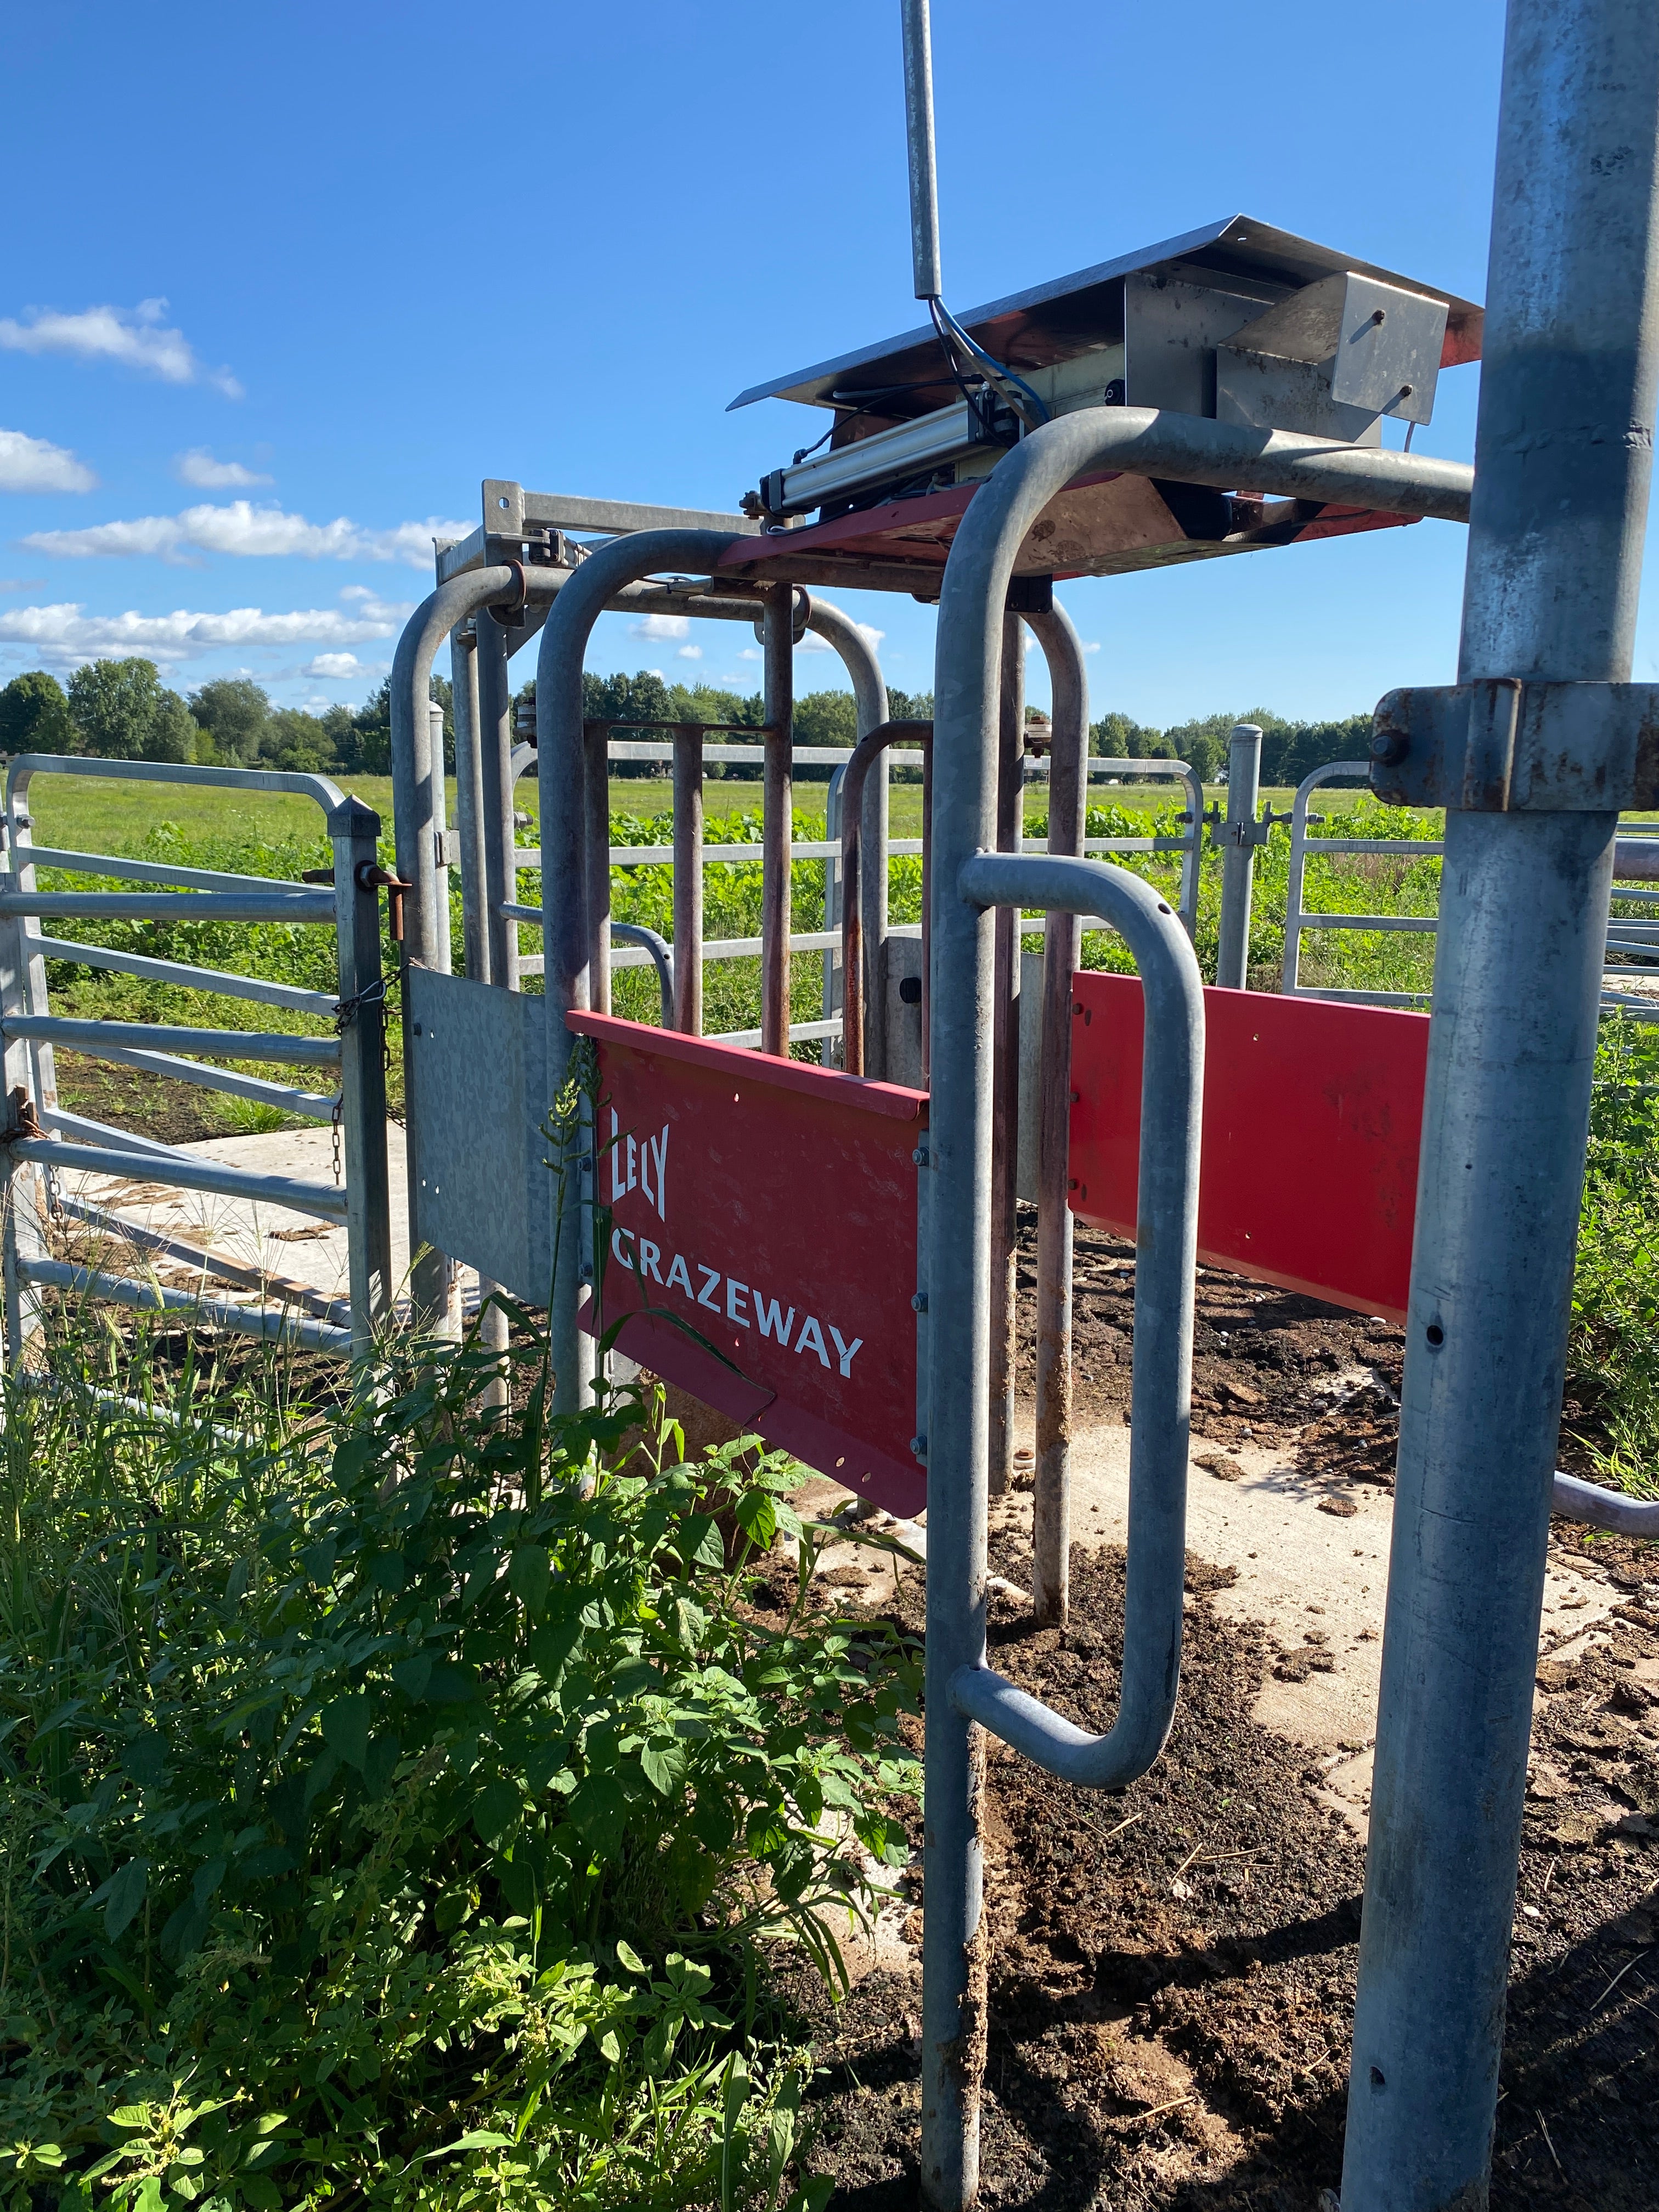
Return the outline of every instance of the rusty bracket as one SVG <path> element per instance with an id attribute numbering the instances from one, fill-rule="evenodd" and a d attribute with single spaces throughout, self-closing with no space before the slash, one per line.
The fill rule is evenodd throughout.
<path id="1" fill-rule="evenodd" d="M 1387 803 L 1474 811 L 1607 811 L 1651 808 L 1659 804 L 1659 685 L 1600 683 L 1554 683 L 1492 678 L 1460 686 L 1404 688 L 1387 694 L 1376 708 L 1371 748 L 1370 787 Z"/>
<path id="2" fill-rule="evenodd" d="M 415 887 L 412 883 L 397 877 L 379 866 L 364 861 L 358 864 L 354 878 L 360 890 L 371 891 L 384 888 L 387 890 L 391 933 L 393 942 L 400 944 L 404 941 L 404 896 Z"/>

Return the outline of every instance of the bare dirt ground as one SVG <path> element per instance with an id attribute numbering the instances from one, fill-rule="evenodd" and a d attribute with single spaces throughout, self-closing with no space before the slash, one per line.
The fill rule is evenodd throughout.
<path id="1" fill-rule="evenodd" d="M 1317 1702 L 1327 1671 L 1372 1666 L 1382 1583 L 1332 1581 L 1293 1636 L 1279 1595 L 1252 1596 L 1249 1513 L 1297 1508 L 1337 1557 L 1376 1558 L 1375 1528 L 1392 1480 L 1401 1335 L 1391 1326 L 1206 1271 L 1200 1280 L 1194 1460 L 1217 1487 L 1194 1522 L 1234 1554 L 1221 1565 L 1190 1550 L 1182 1703 L 1168 1748 L 1154 1771 L 1119 1798 L 1090 1797 L 996 1750 L 988 1772 L 987 1897 L 991 1959 L 982 2201 L 1013 2211 L 1315 2212 L 1338 2184 L 1364 1866 L 1364 1791 L 1330 1786 L 1367 1765 L 1368 1741 Z M 1652 2212 L 1659 2195 L 1659 1549 L 1557 1525 L 1534 1727 L 1492 2204 Z M 837 2176 L 834 2212 L 908 2212 L 916 2200 L 921 1886 L 919 1855 L 858 1985 L 838 2009 L 817 2006 L 816 2162 Z M 1091 1729 L 1112 1721 L 1121 1656 L 1121 1561 L 1106 1503 L 1077 1534 L 1069 1628 L 1037 1632 L 1017 1600 L 994 1601 L 994 1663 Z M 1085 1232 L 1078 1249 L 1079 1430 L 1100 1447 L 1127 1410 L 1133 1249 Z M 885 1611 L 921 1632 L 926 1576 L 837 1566 L 823 1599 Z M 1016 1501 L 1000 1513 L 992 1564 L 1012 1584 L 1030 1587 L 1029 1517 Z M 1273 1461 L 1285 1484 L 1251 1505 L 1252 1475 Z"/>

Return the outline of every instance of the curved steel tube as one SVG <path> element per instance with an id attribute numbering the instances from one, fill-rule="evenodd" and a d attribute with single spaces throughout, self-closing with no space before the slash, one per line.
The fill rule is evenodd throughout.
<path id="1" fill-rule="evenodd" d="M 1632 1536 L 1659 1537 L 1659 1502 L 1638 1500 L 1557 1470 L 1553 1476 L 1551 1512 L 1565 1518 Z"/>
<path id="2" fill-rule="evenodd" d="M 1155 889 L 1126 870 L 1083 859 L 981 854 L 967 862 L 957 877 L 961 896 L 977 906 L 1006 905 L 1102 916 L 1123 935 L 1141 975 L 1146 1015 L 1137 1219 L 1127 1561 L 1121 1691 L 1118 1718 L 1109 1733 L 1095 1736 L 1079 1729 L 979 1662 L 959 1668 L 949 1682 L 953 1704 L 1050 1772 L 1080 1786 L 1119 1790 L 1146 1770 L 1162 1750 L 1176 1710 L 1182 1637 L 1192 1326 L 1195 1268 L 1204 1024 L 1201 981 L 1195 957 L 1177 916 Z"/>
<path id="3" fill-rule="evenodd" d="M 563 1018 L 569 1010 L 586 1008 L 589 997 L 589 907 L 586 868 L 586 762 L 582 694 L 584 657 L 593 623 L 620 589 L 658 570 L 712 569 L 732 539 L 721 532 L 661 529 L 635 533 L 602 545 L 566 580 L 548 616 L 538 652 L 536 694 L 549 1094 L 556 1097 L 565 1082 L 573 1040 Z M 575 1411 L 591 1398 L 592 1348 L 576 1322 L 582 1265 L 583 1194 L 577 1176 L 566 1179 L 553 1242 L 556 1256 L 549 1319 L 557 1409 Z"/>
<path id="4" fill-rule="evenodd" d="M 842 788 L 842 854 L 843 1015 L 843 1068 L 851 1074 L 866 1074 L 865 1007 L 876 993 L 865 988 L 878 978 L 878 942 L 867 934 L 861 851 L 869 833 L 866 817 L 869 774 L 893 744 L 931 744 L 933 730 L 931 720 L 884 720 L 861 737 L 848 758 Z M 924 872 L 927 831 L 924 803 Z M 927 957 L 923 950 L 924 977 Z"/>
<path id="5" fill-rule="evenodd" d="M 613 920 L 609 924 L 611 938 L 643 946 L 649 953 L 659 979 L 662 1027 L 671 1029 L 675 1026 L 675 990 L 672 949 L 660 933 L 647 926 Z"/>
<path id="6" fill-rule="evenodd" d="M 964 868 L 994 847 L 1003 617 L 1017 550 L 1047 503 L 1086 468 L 1114 465 L 1280 490 L 1297 469 L 1340 471 L 1344 463 L 1317 441 L 1290 439 L 1132 409 L 1084 410 L 1035 430 L 1000 463 L 969 506 L 945 563 L 937 635 L 933 820 L 931 1068 L 927 1279 L 933 1347 L 925 1453 L 929 1471 L 929 1557 L 927 1626 L 921 2196 L 934 2212 L 964 2212 L 977 2195 L 979 2081 L 963 2053 L 984 1994 L 976 1984 L 982 1875 L 978 1826 L 982 1756 L 955 1695 L 955 1677 L 984 1668 L 989 1419 L 991 1056 L 985 1045 L 994 979 L 992 920 L 969 893 Z M 1431 483 L 1448 481 L 1446 464 L 1393 471 L 1423 510 Z M 1068 905 L 1072 882 L 1032 896 L 1033 905 Z M 1297 483 L 1304 495 L 1340 496 L 1305 474 Z M 1414 456 L 1365 454 L 1365 463 L 1398 464 Z"/>

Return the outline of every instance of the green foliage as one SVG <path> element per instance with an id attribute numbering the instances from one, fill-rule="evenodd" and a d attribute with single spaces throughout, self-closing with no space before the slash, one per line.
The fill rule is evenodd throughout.
<path id="1" fill-rule="evenodd" d="M 76 670 L 69 681 L 67 708 L 80 738 L 79 750 L 100 757 L 127 759 L 190 760 L 195 754 L 196 726 L 181 697 L 161 685 L 155 665 L 142 657 L 90 661 Z"/>
<path id="2" fill-rule="evenodd" d="M 1590 1133 L 1574 1289 L 1569 1387 L 1601 1419 L 1608 1443 L 1586 1439 L 1599 1472 L 1620 1486 L 1650 1497 L 1659 1495 L 1659 1026 L 1632 1020 L 1621 1013 L 1602 1018 L 1593 1084 Z"/>
<path id="3" fill-rule="evenodd" d="M 1315 768 L 1339 760 L 1367 757 L 1371 720 L 1368 713 L 1324 723 L 1293 723 L 1267 709 L 1258 708 L 1235 713 L 1217 713 L 1162 730 L 1142 726 L 1121 713 L 1109 713 L 1091 726 L 1091 751 L 1100 757 L 1184 758 L 1207 783 L 1225 773 L 1231 731 L 1240 721 L 1259 725 L 1264 732 L 1260 778 L 1265 786 L 1293 787 Z"/>
<path id="4" fill-rule="evenodd" d="M 77 734 L 62 686 L 48 672 L 35 670 L 19 674 L 0 690 L 0 751 L 11 756 L 26 751 L 63 754 L 77 750 Z"/>
<path id="5" fill-rule="evenodd" d="M 211 738 L 216 757 L 222 761 L 248 764 L 257 760 L 270 713 L 269 696 L 261 686 L 249 678 L 210 679 L 190 696 L 191 712 L 203 732 Z"/>
<path id="6" fill-rule="evenodd" d="M 9 1559 L 0 1588 L 0 1838 L 5 1940 L 0 1966 L 0 2205 L 265 2212 L 345 2201 L 375 2208 L 776 2208 L 799 2155 L 800 2063 L 777 2043 L 761 1970 L 766 1942 L 795 1940 L 834 1973 L 833 1912 L 863 1908 L 867 1863 L 902 1855 L 887 1803 L 916 1778 L 896 1729 L 918 1687 L 912 1656 L 881 1626 L 789 1617 L 763 1628 L 745 1601 L 755 1534 L 788 1525 L 798 1471 L 747 1442 L 686 1466 L 676 1431 L 629 1394 L 571 1421 L 550 1417 L 545 1346 L 519 1313 L 511 1419 L 481 1414 L 477 1394 L 495 1366 L 477 1347 L 367 1376 L 348 1404 L 311 1412 L 271 1376 L 229 1395 L 190 1371 L 153 1419 L 97 1401 L 95 1383 L 149 1401 L 157 1368 L 141 1344 L 115 1368 L 101 1330 L 58 1340 L 50 1386 L 8 1396 L 4 1443 Z M 824 2189 L 803 2183 L 791 2203 L 821 2208 Z"/>

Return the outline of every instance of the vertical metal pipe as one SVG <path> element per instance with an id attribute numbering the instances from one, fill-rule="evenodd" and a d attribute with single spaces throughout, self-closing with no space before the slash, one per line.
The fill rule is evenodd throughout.
<path id="1" fill-rule="evenodd" d="M 1220 927 L 1216 981 L 1218 987 L 1242 990 L 1248 988 L 1248 964 L 1255 846 L 1253 838 L 1258 808 L 1262 730 L 1259 726 L 1235 724 L 1230 738 L 1228 790 L 1224 832 Z"/>
<path id="2" fill-rule="evenodd" d="M 931 741 L 924 747 L 922 797 L 922 859 L 921 945 L 921 1087 L 927 1091 L 931 1085 L 932 1044 L 931 1012 L 932 994 L 932 903 L 933 747 Z"/>
<path id="3" fill-rule="evenodd" d="M 763 612 L 764 738 L 762 949 L 762 1051 L 778 1056 L 788 1056 L 791 988 L 792 869 L 793 586 L 782 583 L 769 587 Z"/>
<path id="4" fill-rule="evenodd" d="M 861 884 L 860 918 L 866 970 L 871 980 L 866 1004 L 878 1008 L 876 1019 L 866 1022 L 864 1073 L 879 1079 L 886 1075 L 887 940 L 889 924 L 890 765 L 884 753 L 865 781 L 860 836 Z M 889 720 L 887 693 L 876 651 L 865 630 L 841 609 L 806 593 L 806 627 L 826 640 L 842 658 L 854 694 L 857 735 L 860 740 Z"/>
<path id="5" fill-rule="evenodd" d="M 929 14 L 929 0 L 901 0 L 915 296 L 919 299 L 937 298 L 942 294 L 941 254 L 939 240 Z"/>
<path id="6" fill-rule="evenodd" d="M 830 1021 L 843 1012 L 844 946 L 835 945 L 825 947 L 823 955 L 822 1018 Z M 841 927 L 843 921 L 843 880 L 839 849 L 825 856 L 823 928 L 826 933 Z M 838 848 L 842 843 L 842 793 L 848 770 L 844 765 L 832 770 L 826 799 L 825 842 Z M 830 1037 L 823 1041 L 823 1063 L 827 1066 L 838 1060 L 845 1066 L 844 1035 L 840 1047 Z"/>
<path id="7" fill-rule="evenodd" d="M 548 1091 L 556 1098 L 568 1077 L 573 1041 L 565 1014 L 588 1005 L 589 914 L 586 879 L 586 774 L 582 678 L 586 643 L 600 611 L 630 582 L 657 572 L 708 573 L 732 540 L 717 531 L 661 530 L 634 533 L 599 546 L 562 586 L 544 628 L 537 672 L 538 759 L 543 896 Z M 592 1345 L 578 1326 L 589 1191 L 584 1174 L 567 1180 L 554 1221 L 556 1255 L 549 1323 L 556 1411 L 575 1411 L 591 1400 Z"/>
<path id="8" fill-rule="evenodd" d="M 1020 951 L 1019 917 L 1008 908 L 996 909 L 994 997 L 994 1109 L 991 1287 L 989 1481 L 992 1496 L 1004 1495 L 1012 1486 L 1017 1356 L 1018 1189 Z M 1019 617 L 1005 614 L 1002 629 L 996 842 L 997 850 L 1018 853 L 1023 831 L 1024 724 L 1024 632 Z"/>
<path id="9" fill-rule="evenodd" d="M 1372 1810 L 1341 2202 L 1345 2212 L 1431 2212 L 1486 2203 L 1547 1543 L 1615 826 L 1613 813 L 1507 814 L 1448 813 L 1411 1287 Z M 1620 682 L 1629 676 L 1652 446 L 1659 300 L 1656 287 L 1656 139 L 1659 133 L 1659 14 L 1648 0 L 1510 0 L 1460 672 L 1462 678 Z"/>
<path id="10" fill-rule="evenodd" d="M 452 683 L 456 742 L 457 831 L 461 877 L 465 974 L 471 980 L 487 981 L 489 975 L 485 906 L 486 868 L 479 743 L 479 699 L 476 637 L 471 623 L 459 624 L 450 634 Z"/>
<path id="11" fill-rule="evenodd" d="M 1041 1625 L 1063 1625 L 1067 1614 L 1069 1573 L 1069 1456 L 1073 1402 L 1072 1309 L 1073 1227 L 1067 1181 L 1073 975 L 1080 957 L 1081 921 L 1074 913 L 1050 911 L 1044 939 L 1038 1137 L 1038 1237 L 1036 1304 L 1036 1425 L 1033 1544 L 1033 1593 L 1035 1617 Z M 1053 855 L 1082 855 L 1089 728 L 1087 684 L 1081 640 L 1067 616 L 1057 606 L 1049 615 L 1026 617 L 1048 661 L 1053 697 L 1047 850 Z"/>
<path id="12" fill-rule="evenodd" d="M 608 759 L 609 726 L 593 722 L 586 726 L 585 828 L 586 874 L 588 906 L 590 1006 L 595 1012 L 611 1014 L 610 927 L 611 906 Z"/>
<path id="13" fill-rule="evenodd" d="M 673 867 L 674 1026 L 687 1036 L 702 1034 L 703 845 L 703 738 L 700 728 L 680 726 L 672 733 L 673 815 L 672 819 Z"/>
<path id="14" fill-rule="evenodd" d="M 517 927 L 500 909 L 515 897 L 516 874 L 511 856 L 514 845 L 512 769 L 513 710 L 507 634 L 494 613 L 485 609 L 476 618 L 478 707 L 477 736 L 480 830 L 484 857 L 484 920 L 489 964 L 488 980 L 497 988 L 515 988 L 517 981 Z"/>
<path id="15" fill-rule="evenodd" d="M 341 1124 L 343 1139 L 352 1355 L 358 1359 L 368 1355 L 391 1317 L 392 1295 L 385 1046 L 385 1021 L 379 897 L 374 889 L 359 879 L 375 866 L 380 823 L 379 816 L 356 798 L 348 798 L 327 819 L 333 851 L 339 1000 L 352 1009 L 341 1038 Z"/>

